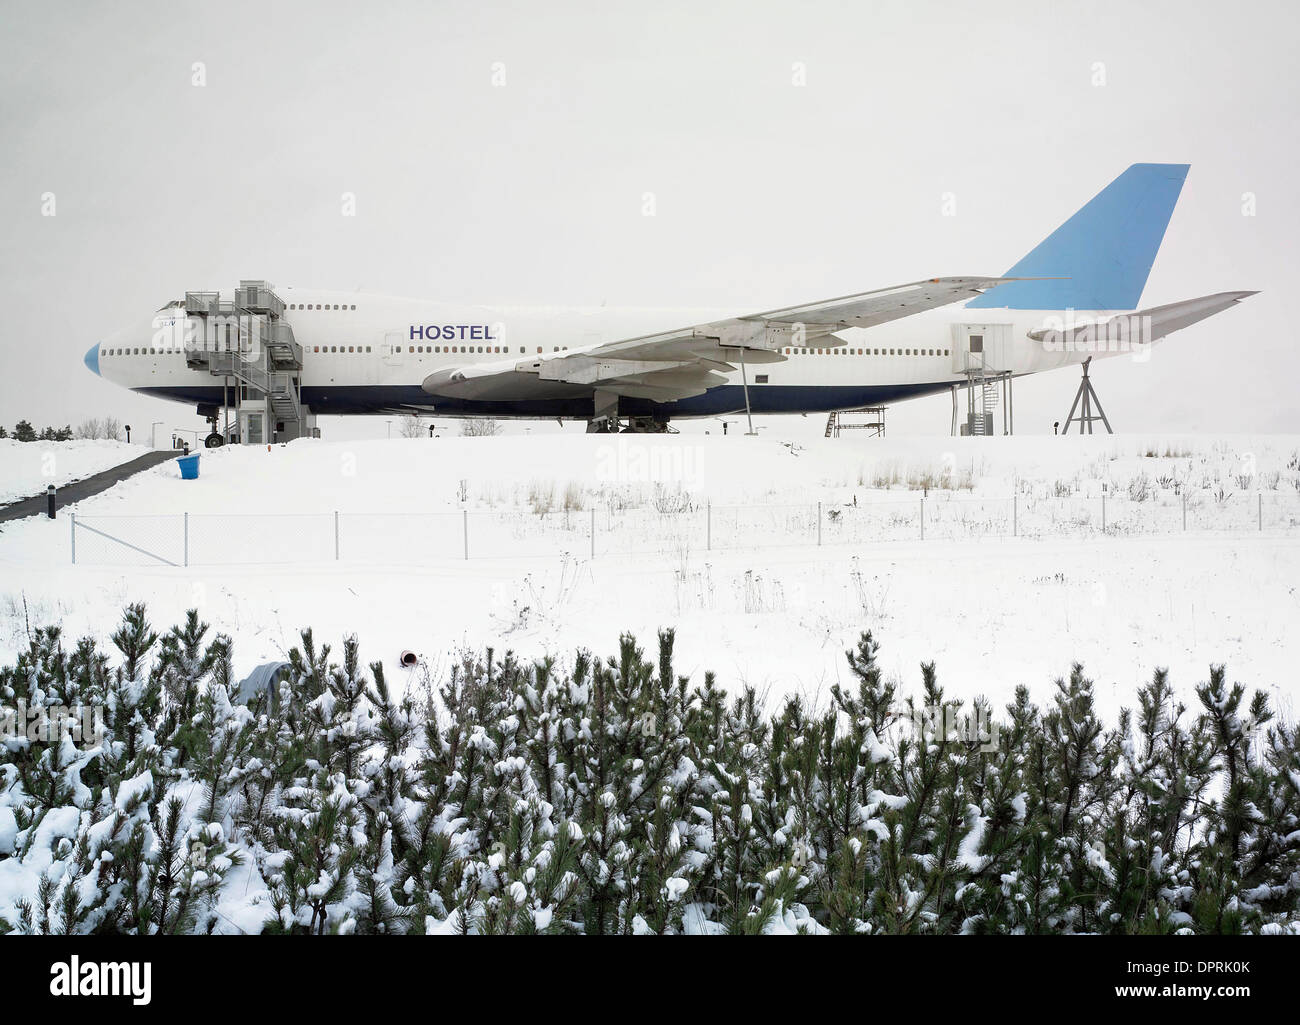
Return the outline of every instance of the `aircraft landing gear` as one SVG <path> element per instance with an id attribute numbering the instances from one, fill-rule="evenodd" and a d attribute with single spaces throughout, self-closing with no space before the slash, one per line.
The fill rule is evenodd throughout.
<path id="1" fill-rule="evenodd" d="M 214 449 L 222 447 L 227 441 L 219 429 L 219 410 L 213 406 L 201 405 L 198 409 L 199 414 L 203 415 L 209 426 L 210 430 L 204 441 L 205 448 Z"/>
<path id="2" fill-rule="evenodd" d="M 633 417 L 628 420 L 626 426 L 622 428 L 622 433 L 651 433 L 655 434 L 670 433 L 676 433 L 669 425 L 667 421 L 656 420 L 652 417 Z"/>
<path id="3" fill-rule="evenodd" d="M 586 433 L 651 433 L 655 434 L 678 433 L 666 421 L 658 420 L 648 417 L 633 417 L 623 421 L 610 417 L 588 420 Z"/>
<path id="4" fill-rule="evenodd" d="M 593 411 L 595 415 L 587 421 L 587 433 L 677 433 L 669 427 L 666 419 L 657 419 L 653 416 L 631 416 L 621 420 L 619 413 L 620 395 L 597 388 L 593 396 Z"/>

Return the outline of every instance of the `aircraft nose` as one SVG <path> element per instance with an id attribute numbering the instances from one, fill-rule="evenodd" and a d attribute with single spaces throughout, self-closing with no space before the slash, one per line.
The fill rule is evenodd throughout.
<path id="1" fill-rule="evenodd" d="M 98 343 L 88 350 L 85 355 L 83 360 L 87 368 L 97 375 L 100 375 L 99 362 L 99 346 Z"/>

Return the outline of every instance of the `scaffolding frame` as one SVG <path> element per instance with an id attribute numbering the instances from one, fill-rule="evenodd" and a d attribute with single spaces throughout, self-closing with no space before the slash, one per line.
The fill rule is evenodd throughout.
<path id="1" fill-rule="evenodd" d="M 885 414 L 887 406 L 871 406 L 839 411 L 829 413 L 825 437 L 839 437 L 841 429 L 861 429 L 866 431 L 869 437 L 885 437 Z M 844 417 L 851 417 L 859 414 L 866 418 L 861 422 L 845 421 Z"/>

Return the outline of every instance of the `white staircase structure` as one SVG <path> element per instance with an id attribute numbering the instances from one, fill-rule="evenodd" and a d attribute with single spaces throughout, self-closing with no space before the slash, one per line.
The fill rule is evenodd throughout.
<path id="1" fill-rule="evenodd" d="M 996 324 L 954 324 L 953 371 L 966 377 L 967 408 L 965 422 L 960 425 L 960 434 L 964 436 L 990 436 L 995 433 L 994 416 L 999 405 L 1003 411 L 1002 434 L 1013 434 L 1012 372 L 1007 368 L 1010 346 L 1011 326 Z M 953 403 L 952 434 L 958 434 L 957 385 L 952 388 Z"/>
<path id="2" fill-rule="evenodd" d="M 227 422 L 223 440 L 237 436 L 241 443 L 258 444 L 291 440 L 314 433 L 315 418 L 301 402 L 302 347 L 294 340 L 292 328 L 283 318 L 285 305 L 267 281 L 242 279 L 233 300 L 223 300 L 219 292 L 186 292 L 184 304 L 186 315 L 194 329 L 185 339 L 186 364 L 193 369 L 204 369 L 223 380 L 223 407 L 228 418 L 233 401 L 239 430 L 232 433 Z"/>

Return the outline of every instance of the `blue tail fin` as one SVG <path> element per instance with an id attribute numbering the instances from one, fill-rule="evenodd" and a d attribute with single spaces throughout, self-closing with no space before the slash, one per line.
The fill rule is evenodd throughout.
<path id="1" fill-rule="evenodd" d="M 1005 308 L 1023 310 L 1135 310 L 1189 168 L 1186 164 L 1133 164 L 1007 272 L 1006 277 L 1032 277 L 1064 279 L 1010 282 L 996 287 L 966 305 L 970 308 Z"/>

